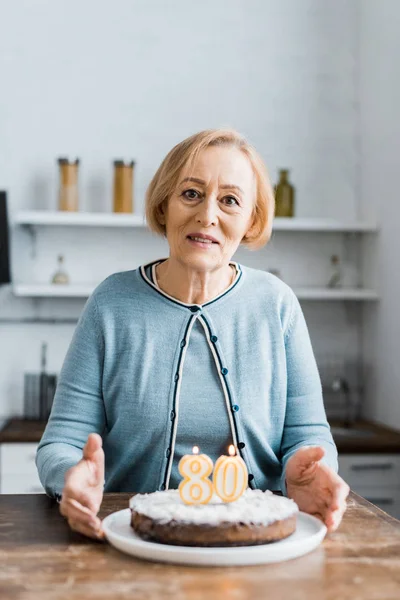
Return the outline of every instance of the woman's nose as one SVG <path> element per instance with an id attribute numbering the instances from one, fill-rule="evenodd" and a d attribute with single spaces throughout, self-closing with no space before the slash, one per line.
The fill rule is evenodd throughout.
<path id="1" fill-rule="evenodd" d="M 209 226 L 216 225 L 218 220 L 218 207 L 217 203 L 214 199 L 210 198 L 206 198 L 200 203 L 196 217 L 196 221 L 201 224 L 205 227 Z"/>

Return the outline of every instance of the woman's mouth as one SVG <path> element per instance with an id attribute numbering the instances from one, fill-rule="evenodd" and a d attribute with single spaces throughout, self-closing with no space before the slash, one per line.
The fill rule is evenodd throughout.
<path id="1" fill-rule="evenodd" d="M 210 237 L 206 237 L 194 235 L 188 235 L 187 238 L 190 244 L 197 247 L 208 249 L 212 247 L 213 245 L 217 245 L 219 243 L 218 242 Z"/>

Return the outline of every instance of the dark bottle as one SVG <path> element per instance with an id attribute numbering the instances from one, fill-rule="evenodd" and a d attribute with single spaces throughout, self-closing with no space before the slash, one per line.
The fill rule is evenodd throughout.
<path id="1" fill-rule="evenodd" d="M 293 217 L 294 213 L 295 191 L 288 179 L 289 170 L 285 169 L 281 169 L 279 172 L 279 181 L 275 188 L 275 217 Z"/>

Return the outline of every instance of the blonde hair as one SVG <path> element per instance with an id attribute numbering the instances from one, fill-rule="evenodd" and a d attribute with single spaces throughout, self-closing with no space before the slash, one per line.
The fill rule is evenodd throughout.
<path id="1" fill-rule="evenodd" d="M 162 221 L 162 213 L 160 209 L 168 200 L 176 188 L 181 171 L 185 167 L 193 165 L 199 153 L 210 146 L 233 146 L 243 152 L 249 158 L 256 180 L 256 200 L 253 212 L 253 224 L 241 243 L 249 249 L 254 250 L 259 249 L 269 241 L 271 235 L 275 201 L 272 185 L 266 168 L 259 154 L 237 131 L 228 129 L 204 130 L 187 138 L 171 149 L 162 162 L 149 185 L 146 194 L 146 217 L 149 228 L 156 233 L 166 237 L 166 229 Z"/>

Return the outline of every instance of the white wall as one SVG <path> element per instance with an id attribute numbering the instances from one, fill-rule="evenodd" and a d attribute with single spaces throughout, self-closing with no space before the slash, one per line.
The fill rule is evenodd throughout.
<path id="1" fill-rule="evenodd" d="M 366 308 L 364 314 L 364 350 L 367 364 L 366 375 L 366 388 L 368 392 L 365 408 L 368 416 L 387 425 L 400 429 L 400 372 L 398 364 L 400 356 L 400 320 L 399 316 L 400 276 L 399 264 L 400 254 L 400 193 L 399 189 L 400 155 L 400 3 L 396 0 L 385 0 L 381 2 L 366 0 L 361 3 L 360 38 L 360 136 L 361 147 L 360 178 L 361 206 L 364 215 L 379 219 L 381 231 L 376 243 L 371 240 L 367 240 L 365 271 L 377 272 L 382 301 L 374 309 Z"/>
<path id="2" fill-rule="evenodd" d="M 0 79 L 4 95 L 0 93 L 0 187 L 9 191 L 10 213 L 26 208 L 54 209 L 57 205 L 57 156 L 81 157 L 80 188 L 81 210 L 107 211 L 111 210 L 112 160 L 122 156 L 137 160 L 135 190 L 137 213 L 142 212 L 145 188 L 161 159 L 173 144 L 199 129 L 229 125 L 245 133 L 261 152 L 275 181 L 278 167 L 290 166 L 297 192 L 296 209 L 298 216 L 358 217 L 358 80 L 358 0 L 208 0 L 201 2 L 146 0 L 89 0 L 64 3 L 47 0 L 36 2 L 16 0 L 1 7 Z M 165 243 L 135 229 L 131 232 L 38 230 L 35 258 L 31 256 L 31 239 L 25 230 L 12 230 L 12 264 L 14 281 L 48 281 L 54 269 L 57 253 L 64 252 L 72 281 L 99 281 L 110 272 L 130 268 L 165 253 Z M 39 366 L 40 340 L 49 340 L 50 368 L 59 370 L 74 326 L 5 325 L 0 322 L 0 416 L 22 410 L 22 372 Z M 339 236 L 278 236 L 270 246 L 256 254 L 239 253 L 242 262 L 263 268 L 279 266 L 288 284 L 323 284 L 327 282 L 330 254 L 337 252 L 350 261 Z M 315 349 L 321 355 L 332 352 L 353 356 L 359 351 L 357 317 L 342 304 L 304 304 Z M 0 289 L 0 318 L 35 316 L 77 316 L 84 303 L 76 301 L 14 299 L 8 286 Z M 355 279 L 354 266 L 349 261 L 346 277 L 349 284 Z"/>

